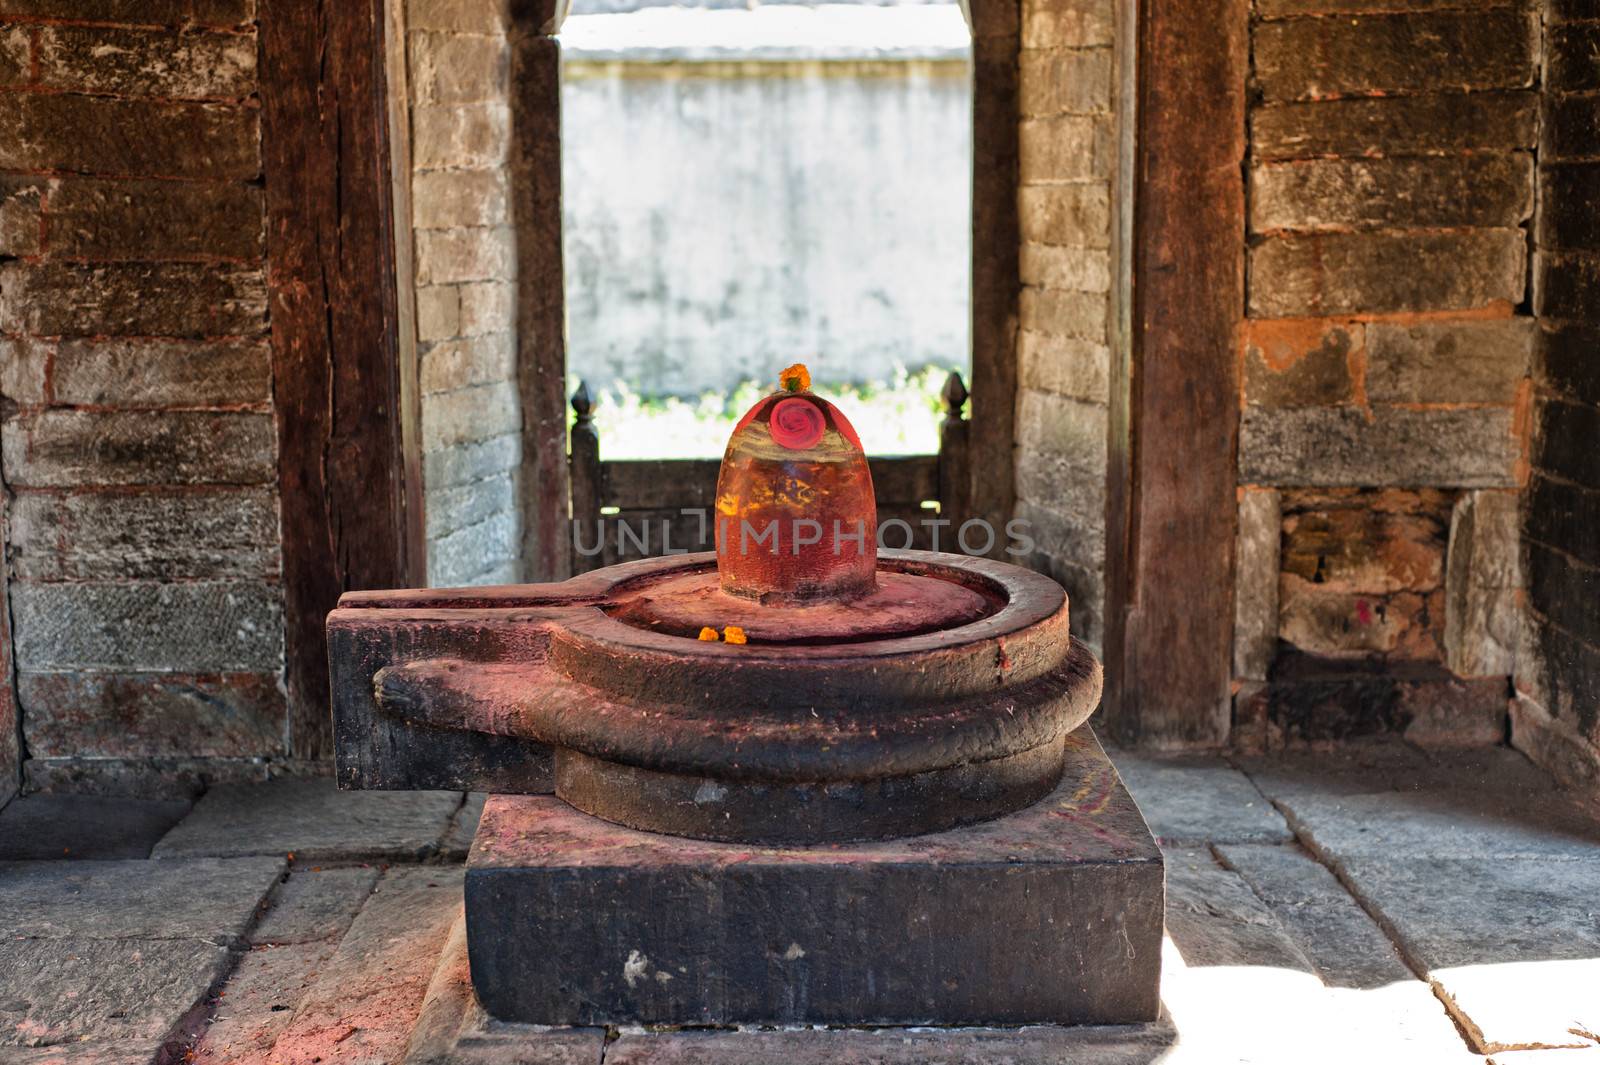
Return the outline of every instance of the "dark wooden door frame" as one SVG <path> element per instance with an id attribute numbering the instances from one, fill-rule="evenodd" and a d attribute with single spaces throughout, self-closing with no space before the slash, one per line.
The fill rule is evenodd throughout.
<path id="1" fill-rule="evenodd" d="M 268 288 L 281 515 L 287 685 L 291 708 L 285 744 L 292 758 L 323 758 L 332 754 L 324 619 L 344 590 L 422 585 L 425 574 L 416 360 L 410 308 L 409 217 L 397 216 L 396 194 L 406 173 L 394 157 L 395 123 L 388 90 L 389 12 L 385 0 L 263 0 L 259 10 L 262 153 L 268 227 Z"/>
<path id="2" fill-rule="evenodd" d="M 1217 745 L 1226 742 L 1230 723 L 1239 371 L 1244 304 L 1244 206 L 1245 94 L 1248 69 L 1248 0 L 1118 0 L 1120 125 L 1124 132 L 1117 200 L 1132 205 L 1131 225 L 1118 225 L 1119 314 L 1115 316 L 1108 472 L 1104 723 L 1118 740 L 1161 746 Z"/>

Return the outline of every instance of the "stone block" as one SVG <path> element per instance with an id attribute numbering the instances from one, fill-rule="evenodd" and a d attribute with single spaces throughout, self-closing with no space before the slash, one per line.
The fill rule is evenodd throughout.
<path id="1" fill-rule="evenodd" d="M 1415 979 L 1384 934 L 1328 869 L 1294 847 L 1228 844 L 1217 849 L 1222 864 L 1239 874 L 1263 901 L 1311 963 L 1325 986 L 1368 990 Z"/>
<path id="2" fill-rule="evenodd" d="M 70 91 L 183 99 L 243 99 L 255 92 L 257 51 L 256 34 L 179 33 L 117 27 L 54 24 L 38 28 L 36 67 L 40 86 Z"/>
<path id="3" fill-rule="evenodd" d="M 1110 45 L 1114 43 L 1114 9 L 1110 0 L 1022 0 L 1021 44 L 1024 49 L 1079 48 Z"/>
<path id="4" fill-rule="evenodd" d="M 49 941 L 75 940 L 122 941 L 179 940 L 225 947 L 241 945 L 261 903 L 285 870 L 284 862 L 276 857 L 226 860 L 209 859 L 164 863 L 133 860 L 80 862 L 11 862 L 0 864 L 0 922 L 9 938 Z"/>
<path id="5" fill-rule="evenodd" d="M 171 102 L 58 93 L 9 93 L 0 99 L 0 168 L 31 171 L 53 170 L 105 175 L 248 180 L 257 177 L 261 171 L 259 110 L 231 104 Z"/>
<path id="6" fill-rule="evenodd" d="M 1256 0 L 1255 11 L 1259 17 L 1270 19 L 1303 16 L 1386 13 L 1399 11 L 1408 12 L 1425 12 L 1439 10 L 1481 9 L 1507 6 L 1503 0 L 1305 0 Z"/>
<path id="7" fill-rule="evenodd" d="M 462 798 L 458 792 L 339 791 L 331 778 L 285 778 L 260 785 L 226 785 L 209 790 L 189 817 L 157 845 L 152 855 L 159 860 L 292 853 L 298 861 L 355 860 L 417 861 L 433 855 Z"/>
<path id="8" fill-rule="evenodd" d="M 1557 92 L 1586 92 L 1600 89 L 1600 66 L 1595 63 L 1595 56 L 1600 53 L 1600 23 L 1585 21 L 1553 25 L 1547 29 L 1545 40 L 1546 50 L 1545 85 L 1549 90 Z"/>
<path id="9" fill-rule="evenodd" d="M 43 179 L 14 176 L 0 178 L 0 255 L 11 257 L 24 257 L 40 254 L 42 228 L 41 207 L 43 195 L 48 183 Z"/>
<path id="10" fill-rule="evenodd" d="M 412 148 L 414 169 L 423 170 L 453 167 L 478 168 L 498 166 L 506 162 L 511 134 L 510 112 L 507 105 L 499 102 L 459 105 L 414 105 L 412 109 Z"/>
<path id="11" fill-rule="evenodd" d="M 1511 743 L 1547 771 L 1563 786 L 1579 792 L 1592 791 L 1600 782 L 1600 747 L 1586 739 L 1570 722 L 1554 718 L 1542 707 L 1523 696 L 1511 701 Z"/>
<path id="12" fill-rule="evenodd" d="M 498 514 L 515 510 L 517 503 L 517 493 L 513 479 L 507 476 L 497 476 L 460 485 L 437 487 L 427 493 L 427 536 L 433 541 L 454 531 L 476 525 Z"/>
<path id="13" fill-rule="evenodd" d="M 0 27 L 0 86 L 11 87 L 21 86 L 31 80 L 31 57 L 33 33 L 30 27 L 23 26 Z"/>
<path id="14" fill-rule="evenodd" d="M 269 487 L 200 493 L 191 491 L 151 491 L 136 493 L 67 493 L 19 491 L 11 503 L 10 562 L 13 579 L 42 580 L 168 579 L 234 577 L 276 578 L 281 568 L 276 494 Z"/>
<path id="15" fill-rule="evenodd" d="M 513 259 L 512 243 L 513 231 L 506 227 L 484 227 L 440 230 L 421 230 L 416 232 L 416 277 L 418 285 L 443 284 L 473 281 L 503 279 L 511 275 Z"/>
<path id="16" fill-rule="evenodd" d="M 1021 234 L 1025 242 L 1090 249 L 1109 249 L 1111 223 L 1108 187 L 1103 182 L 1083 184 L 1025 185 L 1018 192 Z"/>
<path id="17" fill-rule="evenodd" d="M 414 225 L 419 229 L 436 229 L 501 226 L 509 223 L 505 169 L 483 170 L 445 170 L 425 171 L 414 174 L 412 181 Z"/>
<path id="18" fill-rule="evenodd" d="M 229 339 L 197 341 L 129 339 L 91 340 L 71 337 L 57 345 L 50 375 L 52 398 L 58 404 L 126 408 L 170 406 L 228 406 L 271 402 L 271 352 L 265 339 Z"/>
<path id="19" fill-rule="evenodd" d="M 1216 755 L 1167 755 L 1114 749 L 1110 755 L 1155 837 L 1161 846 L 1203 846 L 1209 843 L 1284 843 L 1294 838 L 1282 818 L 1244 775 Z"/>
<path id="20" fill-rule="evenodd" d="M 995 821 L 922 837 L 825 848 L 751 848 L 640 833 L 586 817 L 550 796 L 493 796 L 486 808 L 466 874 L 467 926 L 474 985 L 488 1012 L 503 1019 L 563 1024 L 608 1021 L 833 1023 L 1132 1023 L 1156 1018 L 1161 920 L 1161 861 L 1141 818 L 1086 729 L 1073 737 L 1063 786 L 1036 806 Z M 518 938 L 533 928 L 550 930 L 533 952 Z M 758 929 L 754 935 L 728 936 L 728 929 Z"/>
<path id="21" fill-rule="evenodd" d="M 0 264 L 0 330 L 52 336 L 97 337 L 110 335 L 200 337 L 255 335 L 266 326 L 266 287 L 262 267 L 188 263 L 100 263 L 42 262 Z"/>
<path id="22" fill-rule="evenodd" d="M 1453 499 L 1448 492 L 1368 491 L 1347 489 L 1324 492 L 1302 490 L 1283 493 L 1282 573 L 1333 591 L 1352 591 L 1379 595 L 1404 590 L 1427 592 L 1442 587 L 1446 541 Z"/>
<path id="23" fill-rule="evenodd" d="M 1250 225 L 1253 231 L 1389 228 L 1515 227 L 1532 215 L 1533 203 L 1533 164 L 1531 152 L 1369 159 L 1308 159 L 1285 163 L 1259 163 L 1250 169 Z"/>
<path id="24" fill-rule="evenodd" d="M 1062 115 L 1049 118 L 1026 118 L 1021 121 L 1019 131 L 1019 176 L 1024 186 L 1037 183 L 1106 181 L 1112 172 L 1115 155 L 1115 141 L 1112 121 L 1109 116 Z"/>
<path id="25" fill-rule="evenodd" d="M 0 811 L 0 861 L 51 860 L 103 860 L 148 858 L 152 846 L 188 812 L 191 804 L 185 800 L 167 801 L 71 795 L 30 795 L 14 799 Z"/>
<path id="26" fill-rule="evenodd" d="M 17 1062 L 12 1048 L 20 1046 L 59 1046 L 81 1043 L 114 1043 L 143 1056 L 120 1058 L 122 1062 L 154 1060 L 157 1056 L 166 1057 L 164 1043 L 179 1023 L 225 976 L 232 962 L 226 948 L 194 940 L 144 941 L 81 939 L 8 939 L 0 942 L 0 991 L 7 1007 L 7 1030 L 0 1032 L 0 1057 Z"/>
<path id="27" fill-rule="evenodd" d="M 1286 317 L 1467 309 L 1484 307 L 1499 301 L 1515 305 L 1523 299 L 1526 267 L 1526 235 L 1516 228 L 1447 232 L 1360 232 L 1270 237 L 1250 250 L 1249 313 L 1255 317 Z"/>
<path id="28" fill-rule="evenodd" d="M 1098 404 L 1083 402 L 1043 392 L 1025 391 L 1020 398 L 1018 408 L 1018 445 L 1023 455 L 1032 454 L 1060 464 L 1062 470 L 1103 481 L 1107 451 L 1107 408 Z"/>
<path id="29" fill-rule="evenodd" d="M 1404 323 L 1374 322 L 1366 326 L 1367 349 L 1366 392 L 1369 401 L 1381 403 L 1474 403 L 1513 404 L 1530 367 L 1535 325 L 1533 318 L 1519 316 L 1501 319 Z"/>
<path id="30" fill-rule="evenodd" d="M 1540 201 L 1534 238 L 1540 247 L 1551 250 L 1600 250 L 1600 163 L 1594 162 L 1545 163 L 1540 170 Z"/>
<path id="31" fill-rule="evenodd" d="M 429 450 L 424 455 L 424 483 L 431 489 L 462 484 L 515 470 L 520 465 L 521 451 L 520 424 L 497 435 L 476 441 L 447 445 L 442 449 Z"/>
<path id="32" fill-rule="evenodd" d="M 442 535 L 428 544 L 428 572 L 430 584 L 437 587 L 453 587 L 508 582 L 496 579 L 504 573 L 506 563 L 515 561 L 520 556 L 520 528 L 517 513 L 501 510 L 474 524 Z"/>
<path id="33" fill-rule="evenodd" d="M 1020 273 L 1024 285 L 1055 290 L 1106 293 L 1110 288 L 1110 250 L 1025 243 L 1020 248 Z"/>
<path id="34" fill-rule="evenodd" d="M 1590 743 L 1600 748 L 1600 647 L 1554 624 L 1535 607 L 1529 610 L 1523 639 L 1518 647 L 1516 689 L 1523 700 L 1537 703 L 1544 712 Z"/>
<path id="35" fill-rule="evenodd" d="M 1109 389 L 1110 350 L 1106 346 L 1089 341 L 1024 330 L 1018 336 L 1019 377 L 1023 387 L 1101 404 L 1108 403 Z"/>
<path id="36" fill-rule="evenodd" d="M 1445 597 L 1442 590 L 1427 592 L 1402 591 L 1381 595 L 1345 590 L 1328 590 L 1298 578 L 1286 577 L 1281 584 L 1279 634 L 1283 641 L 1308 654 L 1347 658 L 1380 655 L 1391 661 L 1441 661 Z"/>
<path id="37" fill-rule="evenodd" d="M 461 302 L 460 335 L 465 337 L 514 332 L 516 325 L 516 289 L 513 283 L 504 279 L 462 284 L 459 288 Z"/>
<path id="38" fill-rule="evenodd" d="M 409 34 L 409 76 L 413 100 L 425 104 L 457 104 L 504 100 L 509 93 L 510 49 L 508 41 L 500 35 L 472 35 L 444 32 L 414 31 Z"/>
<path id="39" fill-rule="evenodd" d="M 22 672 L 16 677 L 17 700 L 23 709 L 25 735 L 32 757 L 166 758 L 258 757 L 282 754 L 287 711 L 282 679 L 278 672 L 206 674 L 182 673 L 36 673 Z"/>
<path id="40" fill-rule="evenodd" d="M 1519 7 L 1482 10 L 1370 15 L 1351 19 L 1308 19 L 1258 23 L 1252 35 L 1255 84 L 1266 100 L 1289 100 L 1352 95 L 1525 88 L 1535 83 L 1538 18 Z"/>
<path id="41" fill-rule="evenodd" d="M 1510 408 L 1480 408 L 1419 410 L 1396 407 L 1372 407 L 1371 415 L 1353 408 L 1273 409 L 1250 407 L 1241 416 L 1240 477 L 1246 483 L 1266 485 L 1374 485 L 1464 487 L 1514 487 L 1521 449 Z"/>
<path id="42" fill-rule="evenodd" d="M 262 782 L 289 774 L 317 773 L 325 767 L 317 763 L 287 758 L 147 757 L 114 758 L 74 757 L 30 758 L 24 766 L 24 787 L 30 792 L 54 794 L 66 793 L 147 799 L 194 799 L 210 788 L 223 783 Z"/>
<path id="43" fill-rule="evenodd" d="M 278 672 L 283 664 L 283 608 L 281 587 L 268 583 L 207 581 L 182 583 L 143 582 L 66 584 L 15 582 L 10 590 L 18 671 L 83 670 L 192 670 L 210 672 Z"/>
<path id="44" fill-rule="evenodd" d="M 1127 1026 L 1032 1026 L 1008 1029 L 886 1029 L 866 1030 L 823 1028 L 718 1032 L 628 1031 L 605 1048 L 605 1058 L 614 1065 L 745 1065 L 758 1062 L 786 1062 L 795 1065 L 973 1065 L 984 1062 L 1120 1065 L 1146 1065 L 1166 1058 L 1179 1037 L 1167 1021 Z M 550 1065 L 591 1061 L 575 1054 L 570 1058 L 549 1058 Z M 530 1060 L 545 1065 L 546 1058 L 504 1060 Z"/>
<path id="45" fill-rule="evenodd" d="M 417 340 L 422 344 L 451 339 L 461 335 L 460 322 L 461 315 L 460 286 L 450 285 L 431 285 L 418 288 L 416 294 Z"/>
<path id="46" fill-rule="evenodd" d="M 174 25 L 199 24 L 226 28 L 238 26 L 255 18 L 256 0 L 3 0 L 0 4 L 0 14 L 141 25 Z"/>
<path id="47" fill-rule="evenodd" d="M 1600 487 L 1600 453 L 1589 444 L 1600 436 L 1600 412 L 1588 405 L 1570 402 L 1554 397 L 1541 397 L 1534 410 L 1534 450 L 1539 468 L 1573 483 L 1587 487 Z"/>
<path id="48" fill-rule="evenodd" d="M 1533 288 L 1535 313 L 1545 318 L 1588 320 L 1593 313 L 1592 308 L 1600 304 L 1600 253 L 1589 252 L 1548 253 L 1541 252 L 1535 256 Z"/>
<path id="49" fill-rule="evenodd" d="M 516 377 L 516 353 L 515 338 L 506 332 L 475 337 L 447 340 L 429 346 L 421 355 L 420 384 L 424 394 L 456 391 L 477 385 L 514 381 Z"/>
<path id="50" fill-rule="evenodd" d="M 1521 536 L 1517 495 L 1512 492 L 1481 491 L 1463 493 L 1453 510 L 1447 558 L 1445 640 L 1446 661 L 1453 672 L 1466 676 L 1511 675 L 1521 616 L 1516 597 L 1522 585 L 1519 558 Z"/>
<path id="51" fill-rule="evenodd" d="M 51 255 L 75 258 L 143 260 L 206 258 L 259 259 L 265 252 L 265 222 L 262 189 L 247 184 L 61 178 L 50 188 L 46 238 Z"/>
<path id="52" fill-rule="evenodd" d="M 1600 599 L 1600 572 L 1575 561 L 1565 552 L 1536 541 L 1530 541 L 1524 545 L 1528 599 L 1548 621 L 1570 633 L 1592 640 L 1596 627 L 1596 609 Z"/>
<path id="53" fill-rule="evenodd" d="M 1251 155 L 1259 159 L 1286 159 L 1325 156 L 1371 156 L 1385 153 L 1483 151 L 1533 148 L 1538 138 L 1539 98 L 1531 91 L 1457 93 L 1341 99 L 1259 105 L 1250 109 Z"/>
<path id="54" fill-rule="evenodd" d="M 328 962 L 321 967 L 275 1047 L 274 1060 L 289 1065 L 310 1065 L 314 1062 L 401 1062 L 441 953 L 461 910 L 462 872 L 458 869 L 422 867 L 388 871 Z"/>
<path id="55" fill-rule="evenodd" d="M 1025 117 L 1047 117 L 1064 114 L 1110 114 L 1113 82 L 1113 51 L 1106 47 L 1084 49 L 1023 50 L 1019 57 L 1019 88 L 1021 113 Z"/>
<path id="56" fill-rule="evenodd" d="M 521 431 L 520 397 L 514 383 L 502 382 L 471 387 L 425 397 L 422 407 L 422 430 L 424 451 L 429 452 L 487 440 Z M 496 445 L 502 452 L 504 445 Z"/>
<path id="57" fill-rule="evenodd" d="M 79 410 L 45 410 L 11 419 L 0 425 L 0 444 L 7 483 L 21 487 L 68 487 L 92 485 L 266 484 L 275 479 L 276 430 L 271 414 L 180 411 L 138 412 L 98 412 Z"/>
<path id="58" fill-rule="evenodd" d="M 50 362 L 54 355 L 56 344 L 52 341 L 26 337 L 0 337 L 0 397 L 21 406 L 36 406 L 46 403 L 48 386 L 47 381 Z"/>
<path id="59" fill-rule="evenodd" d="M 1356 375 L 1362 359 L 1366 326 L 1359 322 L 1312 318 L 1308 319 L 1246 319 L 1245 327 L 1244 392 L 1247 403 L 1270 407 L 1331 406 L 1356 401 Z"/>
<path id="60" fill-rule="evenodd" d="M 1276 655 L 1279 626 L 1279 584 L 1282 529 L 1281 496 L 1276 490 L 1244 489 L 1239 496 L 1235 567 L 1234 675 L 1239 678 L 1260 680 L 1265 679 Z"/>
<path id="61" fill-rule="evenodd" d="M 249 941 L 256 946 L 337 942 L 345 933 L 372 892 L 380 874 L 378 870 L 370 867 L 319 869 L 300 865 L 291 870 L 260 922 L 250 933 Z"/>
<path id="62" fill-rule="evenodd" d="M 1600 154 L 1600 95 L 1565 95 L 1552 93 L 1544 97 L 1540 135 L 1540 159 L 1546 163 L 1567 159 L 1590 157 Z"/>
<path id="63" fill-rule="evenodd" d="M 1102 293 L 1071 292 L 1027 286 L 1023 288 L 1020 301 L 1020 321 L 1023 329 L 1106 344 L 1110 311 L 1108 294 Z"/>
<path id="64" fill-rule="evenodd" d="M 1357 896 L 1391 928 L 1400 947 L 1430 982 L 1479 1052 L 1525 1047 L 1593 1047 L 1588 1034 L 1600 1029 L 1600 1006 L 1591 990 L 1600 983 L 1600 933 L 1591 916 L 1592 885 L 1600 879 L 1600 859 L 1573 855 L 1553 860 L 1493 860 L 1386 855 L 1340 856 L 1338 864 Z"/>
<path id="65" fill-rule="evenodd" d="M 1535 469 L 1528 482 L 1522 513 L 1527 538 L 1547 544 L 1559 544 L 1581 564 L 1600 568 L 1600 544 L 1593 543 L 1585 535 L 1588 530 L 1600 528 L 1600 491 L 1557 479 Z M 1518 587 L 1514 563 L 1506 565 L 1504 574 L 1496 573 L 1495 583 Z"/>

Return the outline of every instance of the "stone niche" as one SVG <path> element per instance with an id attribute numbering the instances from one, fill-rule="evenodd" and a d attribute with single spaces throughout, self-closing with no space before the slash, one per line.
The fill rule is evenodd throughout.
<path id="1" fill-rule="evenodd" d="M 1236 671 L 1241 680 L 1235 711 L 1240 744 L 1250 747 L 1319 743 L 1378 733 L 1396 733 L 1423 744 L 1496 743 L 1505 737 L 1515 613 L 1515 492 L 1432 489 L 1311 488 L 1246 491 L 1241 501 Z"/>

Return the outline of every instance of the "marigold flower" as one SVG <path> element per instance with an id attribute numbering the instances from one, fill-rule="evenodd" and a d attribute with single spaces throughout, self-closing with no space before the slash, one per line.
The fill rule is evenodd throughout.
<path id="1" fill-rule="evenodd" d="M 719 638 L 717 631 L 713 627 L 706 626 L 701 629 L 697 638 L 701 641 L 716 642 Z"/>
<path id="2" fill-rule="evenodd" d="M 811 376 L 804 363 L 796 363 L 781 371 L 779 375 L 780 388 L 787 391 L 799 391 L 809 389 L 811 384 Z"/>
<path id="3" fill-rule="evenodd" d="M 725 641 L 730 644 L 743 644 L 747 643 L 747 638 L 742 627 L 730 625 L 723 630 L 723 637 Z"/>

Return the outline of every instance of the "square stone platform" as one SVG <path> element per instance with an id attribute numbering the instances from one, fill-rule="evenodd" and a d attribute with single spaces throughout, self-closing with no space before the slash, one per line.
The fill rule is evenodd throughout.
<path id="1" fill-rule="evenodd" d="M 691 840 L 630 830 L 590 817 L 549 796 L 495 796 L 488 800 L 467 867 L 466 920 L 473 985 L 486 1010 L 502 1020 L 552 1025 L 645 1024 L 1132 1024 L 1157 1018 L 1164 894 L 1162 855 L 1111 763 L 1086 725 L 1067 739 L 1066 771 L 1056 792 L 1024 811 L 991 822 L 920 837 L 874 843 L 796 847 L 758 847 Z"/>

